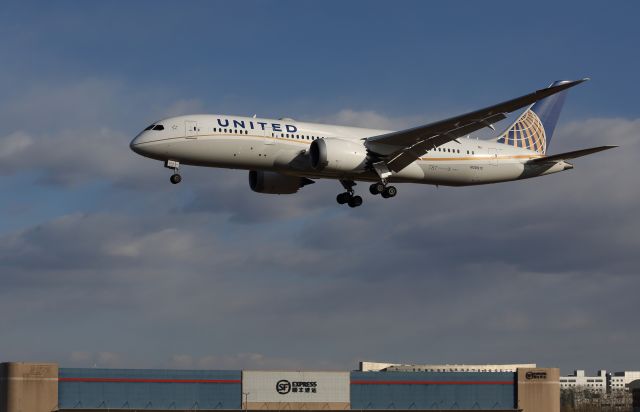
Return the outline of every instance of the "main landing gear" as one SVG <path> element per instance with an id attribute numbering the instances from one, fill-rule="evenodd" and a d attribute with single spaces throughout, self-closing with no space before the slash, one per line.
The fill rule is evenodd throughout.
<path id="1" fill-rule="evenodd" d="M 378 182 L 373 184 L 369 187 L 370 194 L 376 195 L 380 194 L 384 198 L 391 198 L 397 195 L 397 189 L 393 186 L 388 186 L 382 182 Z"/>
<path id="2" fill-rule="evenodd" d="M 179 161 L 167 160 L 165 163 L 164 167 L 171 169 L 175 172 L 171 175 L 170 180 L 171 184 L 176 184 L 180 183 L 182 179 L 180 174 L 178 173 L 179 169 Z"/>
<path id="3" fill-rule="evenodd" d="M 336 199 L 339 204 L 347 204 L 352 208 L 360 206 L 363 202 L 362 197 L 355 195 L 353 188 L 356 184 L 353 180 L 340 180 L 341 185 L 342 184 L 346 191 L 337 195 Z M 369 190 L 371 194 L 376 195 L 380 194 L 384 198 L 391 198 L 396 196 L 397 190 L 395 186 L 386 185 L 386 182 L 381 181 L 370 185 Z"/>
<path id="4" fill-rule="evenodd" d="M 355 186 L 356 182 L 349 180 L 340 180 L 341 184 L 342 184 L 346 191 L 342 193 L 338 194 L 336 199 L 339 204 L 348 204 L 352 208 L 358 207 L 358 206 L 362 205 L 363 201 L 362 197 L 354 194 L 353 186 Z"/>

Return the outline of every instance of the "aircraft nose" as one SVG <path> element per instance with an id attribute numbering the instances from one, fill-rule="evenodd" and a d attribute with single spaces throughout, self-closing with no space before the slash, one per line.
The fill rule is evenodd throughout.
<path id="1" fill-rule="evenodd" d="M 148 154 L 150 147 L 149 143 L 154 142 L 152 141 L 156 140 L 151 137 L 148 132 L 144 131 L 136 136 L 130 143 L 130 149 L 136 153 L 144 156 Z"/>
<path id="2" fill-rule="evenodd" d="M 142 154 L 140 150 L 140 144 L 143 143 L 142 135 L 145 133 L 139 133 L 130 143 L 130 149 L 133 151 L 138 154 Z"/>

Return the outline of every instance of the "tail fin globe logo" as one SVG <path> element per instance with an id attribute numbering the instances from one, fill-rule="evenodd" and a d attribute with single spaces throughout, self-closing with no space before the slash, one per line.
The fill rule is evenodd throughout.
<path id="1" fill-rule="evenodd" d="M 546 154 L 546 142 L 547 142 L 545 130 L 538 116 L 531 110 L 527 110 L 501 137 L 497 142 L 516 147 L 528 149 L 542 154 Z"/>

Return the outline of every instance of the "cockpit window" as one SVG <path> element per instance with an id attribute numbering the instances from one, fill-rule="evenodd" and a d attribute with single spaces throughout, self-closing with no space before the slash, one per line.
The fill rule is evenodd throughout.
<path id="1" fill-rule="evenodd" d="M 162 125 L 155 125 L 152 130 L 164 130 L 164 126 Z"/>
<path id="2" fill-rule="evenodd" d="M 152 129 L 155 125 L 156 124 L 153 124 L 149 126 L 144 129 L 144 131 L 147 131 Z"/>

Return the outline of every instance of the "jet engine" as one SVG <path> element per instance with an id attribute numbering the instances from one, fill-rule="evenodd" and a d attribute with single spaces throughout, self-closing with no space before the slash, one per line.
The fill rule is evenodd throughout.
<path id="1" fill-rule="evenodd" d="M 364 171 L 367 159 L 367 151 L 363 144 L 359 142 L 333 138 L 315 139 L 311 144 L 309 150 L 312 168 L 317 171 L 336 172 L 345 172 Z"/>
<path id="2" fill-rule="evenodd" d="M 302 187 L 309 184 L 315 183 L 314 181 L 304 177 L 300 177 L 284 175 L 276 172 L 264 171 L 249 171 L 249 181 L 250 187 L 254 192 L 272 194 L 292 194 L 297 192 Z"/>

